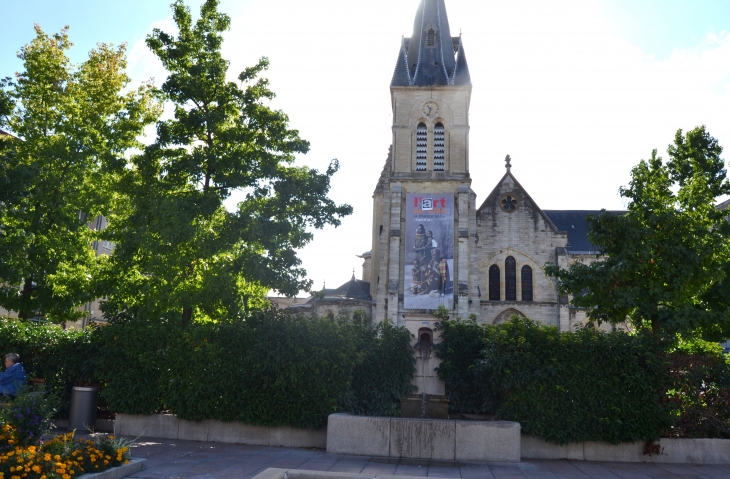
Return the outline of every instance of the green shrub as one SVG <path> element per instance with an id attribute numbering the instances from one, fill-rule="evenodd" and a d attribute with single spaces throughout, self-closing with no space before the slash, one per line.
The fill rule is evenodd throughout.
<path id="1" fill-rule="evenodd" d="M 0 347 L 20 353 L 30 375 L 46 377 L 65 396 L 66 408 L 72 383 L 95 381 L 101 388 L 101 397 L 115 413 L 149 414 L 166 409 L 188 420 L 218 419 L 267 426 L 322 427 L 330 413 L 348 409 L 357 414 L 398 415 L 400 399 L 410 392 L 414 361 L 408 330 L 387 324 L 374 325 L 360 314 L 353 320 L 295 316 L 273 310 L 252 312 L 246 321 L 229 324 L 203 323 L 182 324 L 178 314 L 163 318 L 145 319 L 135 310 L 128 310 L 105 326 L 85 331 L 64 331 L 56 326 L 40 326 L 16 320 L 0 322 Z"/>
<path id="2" fill-rule="evenodd" d="M 71 387 L 74 382 L 89 382 L 93 380 L 96 368 L 97 344 L 92 340 L 93 330 L 63 330 L 58 325 L 36 323 L 7 318 L 0 318 L 0 351 L 3 355 L 13 351 L 20 355 L 20 360 L 29 378 L 37 378 L 46 380 L 45 389 L 58 397 L 58 416 L 67 417 L 69 408 Z"/>
<path id="3" fill-rule="evenodd" d="M 359 334 L 359 342 L 358 349 L 363 352 L 361 360 L 354 370 L 351 391 L 343 400 L 342 409 L 358 415 L 381 416 L 400 416 L 400 400 L 416 389 L 411 383 L 415 369 L 415 359 L 411 342 L 411 335 L 407 329 L 384 322 L 374 326 L 370 325 L 370 320 L 367 318 L 354 326 Z"/>
<path id="4" fill-rule="evenodd" d="M 612 442 L 654 440 L 669 430 L 672 423 L 674 407 L 666 401 L 668 363 L 665 359 L 661 344 L 648 334 L 631 336 L 621 332 L 604 333 L 586 328 L 574 333 L 560 333 L 557 328 L 541 325 L 527 319 L 514 318 L 501 326 L 479 326 L 469 321 L 443 321 L 440 353 L 445 360 L 438 373 L 446 382 L 447 395 L 464 412 L 495 412 L 497 417 L 520 422 L 523 432 L 557 443 L 578 442 L 588 440 Z"/>
<path id="5" fill-rule="evenodd" d="M 453 413 L 464 413 L 473 414 L 494 413 L 497 405 L 493 396 L 487 390 L 485 396 L 480 395 L 483 389 L 480 385 L 475 373 L 474 365 L 479 358 L 485 344 L 484 336 L 486 329 L 477 324 L 476 319 L 462 320 L 457 318 L 456 320 L 437 322 L 437 328 L 440 332 L 441 342 L 437 345 L 436 354 L 442 361 L 441 365 L 437 368 L 438 376 L 444 381 L 446 393 L 449 400 L 449 411 Z"/>
<path id="6" fill-rule="evenodd" d="M 329 414 L 348 404 L 347 398 L 356 398 L 368 393 L 369 410 L 382 414 L 396 414 L 398 409 L 393 405 L 410 390 L 413 362 L 407 330 L 390 326 L 371 326 L 368 321 L 334 321 L 324 318 L 297 317 L 274 311 L 258 311 L 242 323 L 229 324 L 195 323 L 185 326 L 176 321 L 118 321 L 100 331 L 102 347 L 99 375 L 105 384 L 102 394 L 114 411 L 135 414 L 147 414 L 160 409 L 168 409 L 184 419 L 197 420 L 208 419 L 237 420 L 252 424 L 271 426 L 287 424 L 300 427 L 324 425 Z M 349 402 L 355 410 L 362 400 Z"/>
<path id="7" fill-rule="evenodd" d="M 502 326 L 487 328 L 486 346 L 475 366 L 482 385 L 496 393 L 500 401 L 497 416 L 520 422 L 524 432 L 558 443 L 585 441 L 629 442 L 639 440 L 654 441 L 671 426 L 671 407 L 663 402 L 667 376 L 660 344 L 649 334 L 628 335 L 621 332 L 604 333 L 593 329 L 586 329 L 573 333 L 560 333 L 557 328 L 541 325 L 526 319 L 515 318 Z"/>
<path id="8" fill-rule="evenodd" d="M 677 418 L 669 434 L 674 437 L 719 437 L 730 438 L 730 355 L 723 355 L 721 346 L 717 343 L 707 342 L 700 339 L 680 339 L 670 349 L 668 354 L 670 383 L 667 395 L 668 402 L 675 408 Z"/>
<path id="9" fill-rule="evenodd" d="M 179 318 L 170 318 L 122 320 L 118 318 L 110 325 L 98 328 L 94 336 L 98 353 L 98 365 L 95 376 L 102 382 L 100 397 L 108 403 L 112 411 L 130 414 L 150 414 L 164 408 L 160 385 L 165 377 L 169 377 L 169 368 L 166 364 L 168 350 L 179 338 L 181 329 Z M 190 367 L 195 367 L 191 362 Z"/>

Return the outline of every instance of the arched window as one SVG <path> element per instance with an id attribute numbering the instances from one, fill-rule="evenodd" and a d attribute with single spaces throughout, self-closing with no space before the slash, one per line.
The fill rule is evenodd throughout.
<path id="1" fill-rule="evenodd" d="M 441 123 L 437 123 L 434 129 L 434 164 L 433 171 L 444 171 L 445 163 L 445 136 L 444 127 Z"/>
<path id="2" fill-rule="evenodd" d="M 416 134 L 416 171 L 426 171 L 427 161 L 427 128 L 424 123 L 420 123 L 417 127 Z"/>
<path id="3" fill-rule="evenodd" d="M 427 33 L 427 47 L 431 47 L 435 46 L 435 30 L 432 28 L 430 28 Z"/>
<path id="4" fill-rule="evenodd" d="M 533 301 L 533 291 L 532 272 L 532 268 L 526 265 L 521 268 L 522 297 L 522 301 Z"/>
<path id="5" fill-rule="evenodd" d="M 516 261 L 512 256 L 508 256 L 505 261 L 505 299 L 508 301 L 516 301 Z"/>
<path id="6" fill-rule="evenodd" d="M 500 268 L 496 265 L 492 265 L 489 269 L 489 282 L 488 286 L 489 294 L 489 301 L 500 301 Z"/>

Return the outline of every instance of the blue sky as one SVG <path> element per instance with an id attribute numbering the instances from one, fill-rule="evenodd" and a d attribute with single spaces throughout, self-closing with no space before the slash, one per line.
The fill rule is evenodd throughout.
<path id="1" fill-rule="evenodd" d="M 709 33 L 719 34 L 730 29 L 730 3 L 726 0 L 607 0 L 602 3 L 606 13 L 617 32 L 648 54 L 653 55 L 660 59 L 666 59 L 677 49 L 692 48 L 703 41 Z"/>
<path id="2" fill-rule="evenodd" d="M 730 158 L 730 0 L 445 0 L 453 35 L 462 32 L 473 83 L 470 117 L 470 165 L 473 187 L 480 205 L 504 173 L 504 156 L 512 155 L 512 172 L 543 209 L 618 209 L 624 207 L 617 188 L 628 183 L 630 168 L 656 148 L 663 156 L 676 131 L 704 124 L 726 149 L 725 158 Z M 300 253 L 305 267 L 318 288 L 325 279 L 330 287 L 348 280 L 354 267 L 359 278 L 361 261 L 354 256 L 370 249 L 371 195 L 391 143 L 389 85 L 402 35 L 410 36 L 418 0 L 370 0 L 362 3 L 339 0 L 223 0 L 220 7 L 233 18 L 222 53 L 231 61 L 230 79 L 265 54 L 272 63 L 267 75 L 277 96 L 272 105 L 289 113 L 291 125 L 313 144 L 309 154 L 297 160 L 302 164 L 323 170 L 332 158 L 339 158 L 342 167 L 333 180 L 332 198 L 353 205 L 355 212 L 338 227 L 315 233 L 315 242 Z M 24 3 L 2 0 L 3 25 L 0 31 L 0 77 L 9 76 L 22 67 L 14 54 L 33 37 L 33 23 L 38 23 L 49 33 L 71 25 L 72 61 L 81 61 L 96 42 L 129 43 L 129 71 L 135 85 L 152 76 L 160 84 L 165 74 L 144 44 L 144 37 L 154 26 L 173 32 L 168 0 L 129 0 L 122 2 L 30 0 Z M 199 1 L 185 0 L 197 13 Z"/>

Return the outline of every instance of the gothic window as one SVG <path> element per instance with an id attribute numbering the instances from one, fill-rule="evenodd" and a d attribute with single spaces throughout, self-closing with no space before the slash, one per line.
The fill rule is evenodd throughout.
<path id="1" fill-rule="evenodd" d="M 522 301 L 533 301 L 533 293 L 532 272 L 532 268 L 526 265 L 521 268 L 522 297 Z"/>
<path id="2" fill-rule="evenodd" d="M 444 127 L 441 123 L 437 123 L 434 129 L 434 168 L 433 166 L 434 171 L 444 171 L 445 165 L 445 142 L 444 140 L 445 136 Z"/>
<path id="3" fill-rule="evenodd" d="M 488 286 L 489 294 L 489 301 L 500 301 L 500 268 L 496 265 L 492 265 L 489 269 L 489 282 Z"/>
<path id="4" fill-rule="evenodd" d="M 512 256 L 508 256 L 505 261 L 505 299 L 508 301 L 516 301 L 516 261 Z"/>
<path id="5" fill-rule="evenodd" d="M 427 161 L 427 128 L 424 123 L 420 123 L 417 128 L 416 133 L 416 171 L 426 171 Z"/>
<path id="6" fill-rule="evenodd" d="M 427 33 L 427 47 L 431 47 L 435 46 L 435 32 L 433 28 L 430 28 Z"/>

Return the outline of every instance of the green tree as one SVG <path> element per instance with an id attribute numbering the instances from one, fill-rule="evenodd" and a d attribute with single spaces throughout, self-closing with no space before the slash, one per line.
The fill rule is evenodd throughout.
<path id="1" fill-rule="evenodd" d="M 201 8 L 200 18 L 194 23 L 189 9 L 179 0 L 171 6 L 179 33 L 177 38 L 156 28 L 146 41 L 170 74 L 161 88 L 161 95 L 174 106 L 174 118 L 157 124 L 157 139 L 134 159 L 119 189 L 128 199 L 126 210 L 121 211 L 106 234 L 117 244 L 109 277 L 119 282 L 104 309 L 109 316 L 133 306 L 150 315 L 177 311 L 186 323 L 197 317 L 221 320 L 233 318 L 253 305 L 260 305 L 269 287 L 291 295 L 310 287 L 295 251 L 312 240 L 311 227 L 320 228 L 327 224 L 339 225 L 339 218 L 352 212 L 350 206 L 334 204 L 327 196 L 331 176 L 339 169 L 335 159 L 324 174 L 312 169 L 294 166 L 295 154 L 308 152 L 309 144 L 288 126 L 288 116 L 265 105 L 265 101 L 275 97 L 266 80 L 257 76 L 269 66 L 266 58 L 237 76 L 242 85 L 226 80 L 229 62 L 221 56 L 222 33 L 229 28 L 230 18 L 217 10 L 218 1 L 207 0 Z M 246 194 L 235 212 L 227 211 L 223 203 L 235 189 Z"/>
<path id="2" fill-rule="evenodd" d="M 148 87 L 123 94 L 129 80 L 126 74 L 125 46 L 99 45 L 90 52 L 88 60 L 77 66 L 71 64 L 65 52 L 71 47 L 66 28 L 57 34 L 49 35 L 36 25 L 36 37 L 18 53 L 25 69 L 13 79 L 3 79 L 0 97 L 0 127 L 13 133 L 15 137 L 4 137 L 0 143 L 0 226 L 0 305 L 25 319 L 37 312 L 56 321 L 73 320 L 81 316 L 78 306 L 100 294 L 93 285 L 99 262 L 90 246 L 99 236 L 87 226 L 87 218 L 107 214 L 113 203 L 110 185 L 115 175 L 124 165 L 123 152 L 137 145 L 136 138 L 142 131 L 145 124 L 154 121 L 157 112 Z"/>
<path id="3" fill-rule="evenodd" d="M 730 266 L 730 225 L 725 219 L 726 213 L 715 208 L 717 198 L 730 192 L 720 145 L 702 126 L 683 134 L 682 130 L 677 131 L 674 141 L 668 148 L 669 161 L 664 162 L 655 149 L 648 161 L 643 160 L 632 169 L 629 187 L 619 189 L 621 196 L 629 200 L 628 211 L 623 216 L 604 212 L 589 219 L 589 238 L 605 258 L 592 264 L 574 263 L 566 270 L 550 264 L 546 269 L 548 274 L 559 278 L 560 294 L 574 293 L 573 304 L 588 309 L 588 316 L 600 322 L 622 323 L 628 317 L 636 327 L 650 327 L 654 333 L 697 333 L 716 340 L 730 336 Z"/>

